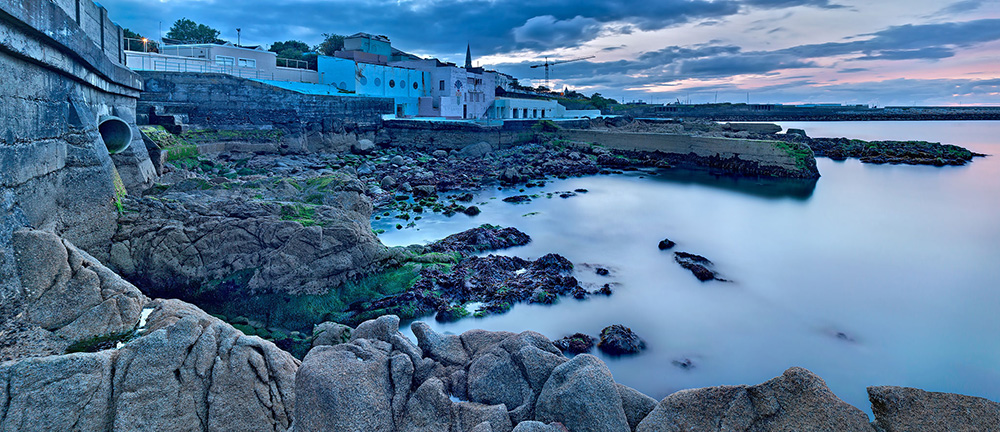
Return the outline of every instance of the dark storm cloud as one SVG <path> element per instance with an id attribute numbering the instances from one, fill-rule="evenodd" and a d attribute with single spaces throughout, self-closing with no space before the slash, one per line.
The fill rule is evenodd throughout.
<path id="1" fill-rule="evenodd" d="M 901 57 L 903 52 L 914 54 L 926 53 L 933 57 L 910 57 L 914 58 L 943 58 L 932 56 L 944 54 L 944 50 L 952 51 L 955 47 L 962 48 L 981 43 L 1000 40 L 1000 19 L 984 19 L 973 21 L 918 25 L 895 26 L 869 35 L 871 39 L 798 46 L 782 50 L 782 52 L 804 58 L 831 57 L 841 55 L 861 53 L 871 56 L 877 56 L 884 51 L 889 52 L 889 56 L 896 55 Z"/>
<path id="2" fill-rule="evenodd" d="M 761 74 L 784 69 L 816 67 L 813 63 L 803 61 L 795 57 L 781 54 L 765 53 L 747 53 L 745 54 L 729 55 L 698 59 L 686 60 L 681 62 L 678 74 L 687 77 L 720 77 L 745 74 Z"/>
<path id="3" fill-rule="evenodd" d="M 828 0 L 659 0 L 639 4 L 630 0 L 558 0 L 541 2 L 533 0 L 489 1 L 449 0 L 415 1 L 295 0 L 282 2 L 247 0 L 231 3 L 218 0 L 186 1 L 106 0 L 101 3 L 110 10 L 111 17 L 123 25 L 155 38 L 159 21 L 164 33 L 176 19 L 185 17 L 221 30 L 223 39 L 235 39 L 235 28 L 242 27 L 244 42 L 265 44 L 292 39 L 301 39 L 311 44 L 319 43 L 321 33 L 351 34 L 360 31 L 388 35 L 399 49 L 443 55 L 462 55 L 466 42 L 471 43 L 475 55 L 498 54 L 520 49 L 545 50 L 577 46 L 601 35 L 604 25 L 610 23 L 630 23 L 616 32 L 627 33 L 633 30 L 656 30 L 689 22 L 713 23 L 753 8 L 771 9 L 798 6 L 829 8 L 837 6 Z"/>
<path id="4" fill-rule="evenodd" d="M 313 43 L 319 42 L 319 33 L 349 34 L 360 31 L 388 35 L 399 48 L 436 53 L 460 53 L 468 41 L 479 54 L 496 54 L 526 48 L 544 50 L 578 45 L 598 37 L 600 25 L 615 22 L 626 22 L 641 30 L 659 29 L 696 20 L 724 17 L 740 13 L 741 5 L 733 0 L 673 0 L 646 2 L 639 7 L 630 0 L 560 0 L 540 2 L 534 0 L 490 1 L 464 1 L 458 0 L 398 2 L 394 0 L 365 1 L 343 0 L 324 1 L 298 0 L 277 4 L 271 1 L 249 0 L 233 4 L 216 1 L 179 1 L 153 2 L 134 0 L 107 0 L 102 2 L 116 21 L 145 33 L 155 33 L 157 21 L 162 20 L 164 33 L 174 20 L 184 17 L 221 29 L 224 38 L 231 38 L 237 27 L 242 27 L 245 39 L 260 43 L 297 38 Z M 295 27 L 304 27 L 312 32 L 311 37 L 296 34 Z"/>
<path id="5" fill-rule="evenodd" d="M 568 20 L 558 20 L 553 16 L 547 15 L 530 18 L 524 25 L 513 29 L 514 39 L 521 45 L 526 47 L 543 49 L 547 47 L 576 45 L 579 41 L 586 40 L 601 30 L 601 24 L 595 19 L 578 16 Z"/>

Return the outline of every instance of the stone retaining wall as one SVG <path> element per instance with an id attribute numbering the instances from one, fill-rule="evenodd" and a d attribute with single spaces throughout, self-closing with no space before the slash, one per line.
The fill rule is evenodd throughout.
<path id="1" fill-rule="evenodd" d="M 711 168 L 738 174 L 799 178 L 819 178 L 813 153 L 807 146 L 781 142 L 737 139 L 654 133 L 630 133 L 564 129 L 556 133 L 561 139 L 598 144 L 612 150 L 624 152 L 655 153 L 676 166 L 699 168 Z"/>
<path id="2" fill-rule="evenodd" d="M 361 138 L 375 139 L 375 134 L 381 123 L 383 114 L 393 114 L 395 105 L 391 98 L 315 95 L 304 94 L 255 81 L 222 74 L 141 71 L 144 87 L 137 108 L 141 123 L 160 124 L 177 133 L 192 129 L 231 130 L 278 130 L 282 132 L 280 141 L 271 143 L 251 143 L 237 140 L 227 143 L 226 150 L 231 151 L 290 153 L 315 152 L 338 152 L 348 150 Z"/>
<path id="3" fill-rule="evenodd" d="M 0 302 L 5 304 L 18 289 L 16 278 L 12 277 L 11 234 L 17 227 L 28 226 L 49 230 L 63 236 L 100 259 L 107 256 L 106 248 L 115 229 L 116 176 L 120 178 L 127 193 L 138 194 L 151 183 L 156 175 L 134 122 L 134 106 L 142 85 L 135 74 L 121 65 L 116 33 L 121 31 L 108 20 L 106 12 L 89 1 L 18 0 L 0 2 L 0 190 L 3 215 L 0 231 Z M 99 133 L 98 120 L 105 115 L 118 116 L 131 125 L 134 137 L 129 148 L 122 153 L 110 155 Z M 82 13 L 77 21 L 77 2 Z"/>

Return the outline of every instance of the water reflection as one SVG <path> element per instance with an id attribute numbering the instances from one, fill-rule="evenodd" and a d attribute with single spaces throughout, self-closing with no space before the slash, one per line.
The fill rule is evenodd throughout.
<path id="1" fill-rule="evenodd" d="M 737 192 L 763 198 L 774 199 L 790 198 L 798 200 L 808 200 L 812 195 L 817 183 L 818 179 L 789 179 L 762 177 L 741 177 L 707 170 L 685 169 L 675 169 L 658 170 L 651 178 L 660 181 L 685 185 L 700 185 L 724 190 Z"/>

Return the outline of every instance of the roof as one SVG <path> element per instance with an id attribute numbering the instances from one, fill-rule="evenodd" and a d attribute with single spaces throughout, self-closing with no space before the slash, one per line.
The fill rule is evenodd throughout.
<path id="1" fill-rule="evenodd" d="M 363 32 L 359 32 L 344 38 L 347 39 L 362 38 L 380 41 L 386 43 L 390 43 L 389 37 L 382 35 L 373 35 Z"/>
<path id="2" fill-rule="evenodd" d="M 411 60 L 421 60 L 420 57 L 413 54 L 407 53 L 393 47 L 391 49 L 391 55 L 395 57 L 399 57 L 404 58 Z"/>

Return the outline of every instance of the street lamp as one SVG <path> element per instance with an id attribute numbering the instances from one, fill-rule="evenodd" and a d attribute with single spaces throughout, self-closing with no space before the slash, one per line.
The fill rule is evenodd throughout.
<path id="1" fill-rule="evenodd" d="M 148 52 L 147 45 L 148 39 L 144 37 L 143 39 L 142 37 L 142 41 L 144 45 L 144 53 L 147 52 Z"/>

